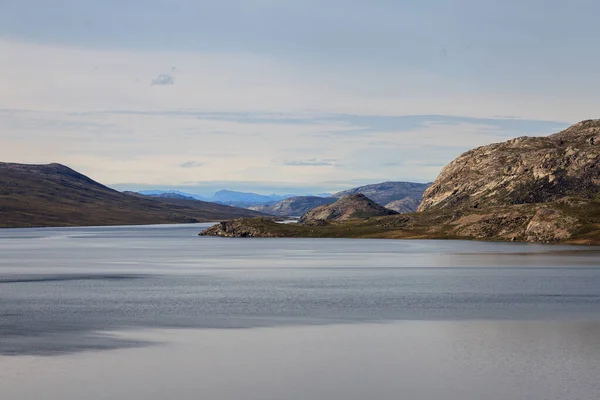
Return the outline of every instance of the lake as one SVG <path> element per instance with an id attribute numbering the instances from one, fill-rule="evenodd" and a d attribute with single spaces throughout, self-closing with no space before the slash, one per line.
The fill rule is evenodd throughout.
<path id="1" fill-rule="evenodd" d="M 196 236 L 207 224 L 154 226 L 22 229 L 0 229 L 0 398 L 5 399 L 329 399 L 445 399 L 449 400 L 530 399 L 600 399 L 600 249 L 596 247 L 454 241 L 415 241 L 330 239 L 227 239 Z"/>

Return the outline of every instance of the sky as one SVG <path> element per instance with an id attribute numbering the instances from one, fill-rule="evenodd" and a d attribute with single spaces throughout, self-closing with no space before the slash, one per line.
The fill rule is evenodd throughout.
<path id="1" fill-rule="evenodd" d="M 386 180 L 425 182 L 434 180 L 445 164 L 470 148 L 519 136 L 551 134 L 581 120 L 599 117 L 600 103 L 599 1 L 589 0 L 153 0 L 0 0 L 0 161 L 27 163 L 60 162 L 118 190 L 170 188 L 206 195 L 220 189 L 299 194 L 329 192 Z"/>

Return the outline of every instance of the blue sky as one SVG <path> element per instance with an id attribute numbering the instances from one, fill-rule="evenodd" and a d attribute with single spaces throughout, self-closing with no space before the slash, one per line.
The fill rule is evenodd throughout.
<path id="1" fill-rule="evenodd" d="M 0 0 L 0 160 L 18 162 L 61 162 L 119 189 L 171 187 L 204 194 L 222 188 L 288 193 L 335 191 L 360 184 L 388 180 L 433 181 L 444 165 L 469 148 L 518 136 L 550 134 L 582 119 L 596 118 L 600 103 L 600 54 L 595 51 L 600 32 L 595 16 L 600 15 L 600 4 L 594 1 L 488 0 L 419 1 L 363 0 L 280 1 L 268 0 L 126 0 L 84 1 Z"/>

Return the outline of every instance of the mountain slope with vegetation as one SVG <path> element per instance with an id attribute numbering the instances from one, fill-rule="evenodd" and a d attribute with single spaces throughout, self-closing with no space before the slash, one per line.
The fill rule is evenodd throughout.
<path id="1" fill-rule="evenodd" d="M 258 216 L 263 214 L 252 211 L 207 203 L 186 200 L 165 198 L 158 201 L 154 199 L 130 195 L 113 190 L 61 164 L 35 165 L 8 163 L 0 163 L 0 227 L 69 226 L 151 224 L 173 223 L 206 222 L 230 218 Z"/>

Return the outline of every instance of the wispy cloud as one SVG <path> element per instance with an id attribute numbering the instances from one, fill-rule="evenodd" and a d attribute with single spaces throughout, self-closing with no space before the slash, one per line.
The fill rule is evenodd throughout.
<path id="1" fill-rule="evenodd" d="M 168 73 L 160 73 L 156 78 L 152 79 L 151 84 L 152 85 L 174 85 L 175 81 L 174 81 L 174 76 Z"/>
<path id="2" fill-rule="evenodd" d="M 313 159 L 299 160 L 287 160 L 283 161 L 283 165 L 292 166 L 335 166 L 337 160 L 329 159 L 321 159 L 311 158 Z"/>
<path id="3" fill-rule="evenodd" d="M 179 166 L 182 168 L 197 168 L 205 165 L 204 163 L 193 161 L 187 161 L 185 162 L 180 164 Z"/>
<path id="4" fill-rule="evenodd" d="M 282 188 L 285 181 L 294 187 L 317 187 L 309 192 L 334 191 L 341 188 L 317 182 L 348 182 L 344 187 L 352 187 L 352 180 L 368 183 L 382 180 L 429 181 L 435 179 L 442 166 L 472 147 L 524 135 L 539 135 L 553 133 L 569 125 L 545 121 L 489 119 L 435 116 L 382 116 L 350 114 L 286 114 L 275 121 L 261 113 L 246 113 L 204 114 L 199 110 L 170 111 L 166 109 L 139 112 L 125 107 L 122 112 L 85 110 L 74 112 L 24 110 L 17 112 L 6 108 L 0 119 L 0 160 L 35 163 L 57 161 L 67 164 L 106 184 L 129 182 L 162 186 L 217 180 L 222 181 L 271 182 Z M 353 129 L 369 129 L 373 135 L 335 134 L 312 137 L 314 132 L 344 132 Z M 32 149 L 31 141 L 39 144 Z"/>

